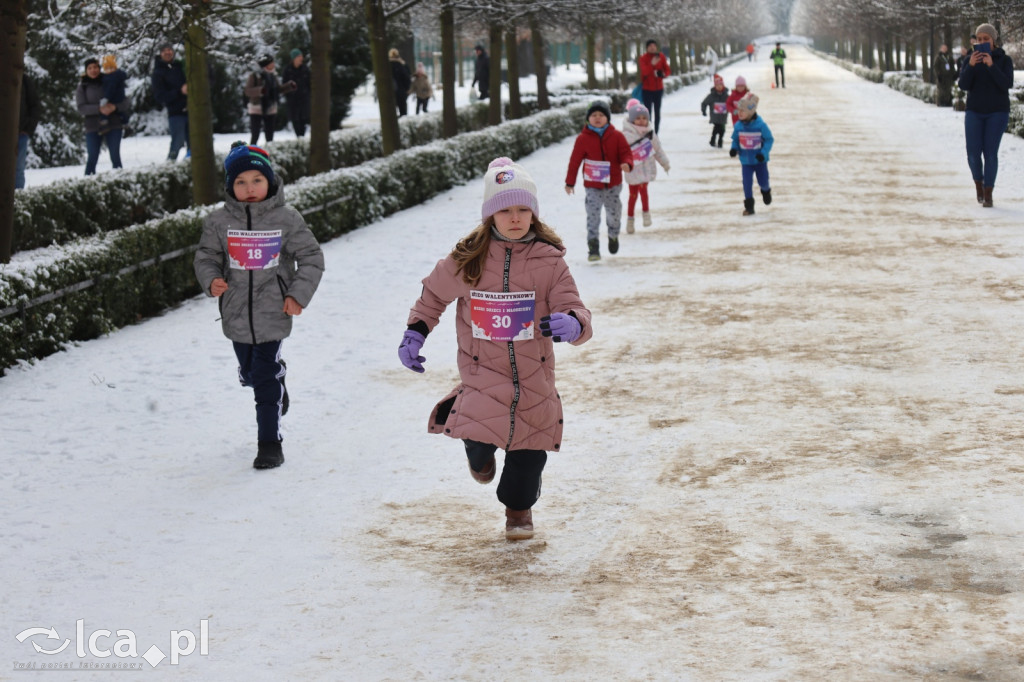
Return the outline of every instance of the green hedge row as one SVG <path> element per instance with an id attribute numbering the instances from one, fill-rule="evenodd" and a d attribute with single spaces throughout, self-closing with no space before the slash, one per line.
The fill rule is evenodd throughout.
<path id="1" fill-rule="evenodd" d="M 72 341 L 88 339 L 146 317 L 199 293 L 192 267 L 194 245 L 198 243 L 204 217 L 216 207 L 196 207 L 116 231 L 103 233 L 34 252 L 32 258 L 0 268 L 0 316 L 14 308 L 18 311 L 0 317 L 0 368 L 54 353 Z M 319 240 L 325 241 L 390 214 L 419 204 L 437 194 L 480 175 L 492 159 L 502 155 L 519 158 L 579 132 L 588 104 L 584 102 L 399 152 L 388 157 L 302 179 L 286 187 L 289 203 L 301 211 L 313 211 L 305 217 Z M 85 282 L 91 286 L 25 309 L 30 302 Z M 138 264 L 176 251 L 181 253 L 144 267 Z"/>

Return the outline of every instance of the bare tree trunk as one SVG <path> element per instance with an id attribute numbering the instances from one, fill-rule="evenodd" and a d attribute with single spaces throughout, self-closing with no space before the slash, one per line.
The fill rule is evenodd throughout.
<path id="1" fill-rule="evenodd" d="M 629 50 L 627 43 L 622 40 L 619 44 L 619 52 L 621 60 L 621 70 L 623 75 L 621 87 L 627 89 L 631 89 L 631 77 L 629 73 L 629 68 L 630 58 L 628 50 Z"/>
<path id="2" fill-rule="evenodd" d="M 219 197 L 213 142 L 212 107 L 206 47 L 206 20 L 209 4 L 200 0 L 191 0 L 185 43 L 187 74 L 189 135 L 193 201 L 195 205 L 206 205 L 216 203 Z"/>
<path id="3" fill-rule="evenodd" d="M 458 133 L 455 93 L 456 84 L 455 79 L 456 57 L 454 11 L 451 6 L 446 4 L 443 8 L 440 15 L 442 50 L 442 102 L 443 136 L 449 139 Z"/>
<path id="4" fill-rule="evenodd" d="M 503 35 L 501 25 L 497 24 L 491 24 L 489 30 L 490 56 L 490 70 L 488 125 L 499 125 L 502 121 L 503 114 L 501 92 L 501 67 Z"/>
<path id="5" fill-rule="evenodd" d="M 537 20 L 533 19 L 531 22 L 531 38 L 537 83 L 537 88 L 538 106 L 540 110 L 546 110 L 550 108 L 550 103 L 547 85 L 547 76 L 546 49 L 542 31 Z"/>
<path id="6" fill-rule="evenodd" d="M 927 83 L 933 83 L 932 66 L 932 56 L 929 52 L 927 39 L 923 38 L 921 42 L 922 68 L 922 80 Z"/>
<path id="7" fill-rule="evenodd" d="M 0 158 L 9 159 L 0 166 L 0 263 L 10 263 L 12 251 L 14 214 L 14 192 L 21 91 L 24 68 L 25 39 L 27 28 L 27 0 L 1 0 L 0 5 L 0 92 L 0 109 Z"/>
<path id="8" fill-rule="evenodd" d="M 364 11 L 369 31 L 371 50 L 381 125 L 383 155 L 388 156 L 399 148 L 400 138 L 394 88 L 389 62 L 385 12 L 380 0 L 364 0 Z"/>
<path id="9" fill-rule="evenodd" d="M 517 31 L 514 26 L 507 29 L 506 36 L 507 69 L 509 89 L 509 119 L 522 119 L 522 104 L 519 85 L 519 69 L 518 50 Z"/>
<path id="10" fill-rule="evenodd" d="M 608 87 L 615 88 L 620 88 L 621 81 L 619 75 L 618 61 L 617 46 L 615 42 L 611 40 L 610 49 L 610 58 L 612 69 L 612 80 Z"/>
<path id="11" fill-rule="evenodd" d="M 330 93 L 331 89 L 330 38 L 331 4 L 330 0 L 313 0 L 311 22 L 311 91 L 310 142 L 309 165 L 311 175 L 330 171 L 332 166 L 329 145 L 330 123 Z"/>
<path id="12" fill-rule="evenodd" d="M 596 36 L 594 31 L 589 31 L 586 36 L 587 72 L 587 87 L 592 90 L 598 88 L 595 65 L 596 59 Z"/>

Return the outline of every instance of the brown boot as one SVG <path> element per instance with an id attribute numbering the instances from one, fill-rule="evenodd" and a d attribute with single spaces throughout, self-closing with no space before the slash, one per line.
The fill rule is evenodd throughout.
<path id="1" fill-rule="evenodd" d="M 982 207 L 993 207 L 993 201 L 992 197 L 993 187 L 985 186 L 983 189 L 983 200 Z"/>
<path id="2" fill-rule="evenodd" d="M 472 469 L 471 463 L 469 466 L 472 477 L 480 484 L 488 484 L 493 480 L 496 472 L 496 462 L 494 457 L 492 456 L 487 464 L 482 471 L 478 472 Z"/>
<path id="3" fill-rule="evenodd" d="M 509 540 L 516 540 L 533 538 L 534 533 L 534 529 L 532 521 L 532 513 L 530 509 L 518 511 L 506 507 L 506 538 Z"/>
<path id="4" fill-rule="evenodd" d="M 976 191 L 976 197 L 979 204 L 984 203 L 984 192 L 983 183 L 979 181 L 975 181 Z"/>

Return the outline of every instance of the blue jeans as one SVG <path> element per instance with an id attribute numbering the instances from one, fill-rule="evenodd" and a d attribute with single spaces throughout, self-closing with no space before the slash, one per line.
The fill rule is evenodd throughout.
<path id="1" fill-rule="evenodd" d="M 755 175 L 759 186 L 762 192 L 770 190 L 769 175 L 767 166 L 767 162 L 751 165 L 742 164 L 742 176 L 744 196 L 747 200 L 753 198 L 753 179 Z"/>
<path id="2" fill-rule="evenodd" d="M 104 139 L 105 139 L 113 168 L 122 168 L 119 148 L 123 131 L 119 128 L 114 128 L 102 136 L 97 132 L 86 132 L 87 161 L 85 169 L 85 175 L 93 175 L 96 171 L 96 167 Z"/>
<path id="3" fill-rule="evenodd" d="M 190 150 L 188 118 L 187 114 L 168 115 L 168 122 L 171 139 L 168 157 L 169 160 L 176 161 L 180 150 L 184 145 L 189 152 Z"/>
<path id="4" fill-rule="evenodd" d="M 239 363 L 238 372 L 239 380 L 242 386 L 253 388 L 256 405 L 256 414 L 259 442 L 278 442 L 282 440 L 280 429 L 281 413 L 283 408 L 285 367 L 280 358 L 283 341 L 272 341 L 256 345 L 237 342 L 232 342 Z"/>
<path id="5" fill-rule="evenodd" d="M 28 150 L 29 136 L 23 133 L 19 133 L 16 162 L 15 189 L 23 189 L 26 183 L 25 174 Z"/>
<path id="6" fill-rule="evenodd" d="M 661 111 L 661 104 L 664 91 L 662 90 L 653 91 L 644 89 L 642 92 L 642 97 L 643 103 L 650 113 L 651 117 L 650 123 L 655 127 L 655 133 L 657 133 L 660 127 Z"/>
<path id="7" fill-rule="evenodd" d="M 983 182 L 985 187 L 994 187 L 998 166 L 998 152 L 1002 137 L 1007 128 L 1009 112 L 1001 112 L 983 114 L 967 110 L 965 114 L 965 134 L 968 163 L 974 180 Z"/>

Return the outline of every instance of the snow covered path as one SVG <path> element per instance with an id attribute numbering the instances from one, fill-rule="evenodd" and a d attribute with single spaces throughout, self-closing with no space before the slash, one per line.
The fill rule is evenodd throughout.
<path id="1" fill-rule="evenodd" d="M 977 206 L 963 151 L 962 116 L 874 85 L 793 46 L 784 90 L 769 89 L 771 62 L 740 63 L 723 71 L 728 83 L 745 74 L 777 139 L 770 166 L 775 203 L 744 219 L 738 162 L 706 144 L 711 128 L 698 112 L 708 86 L 689 87 L 666 98 L 662 138 L 674 168 L 650 188 L 655 225 L 622 237 L 621 253 L 587 265 L 582 199 L 560 191 L 572 140 L 521 160 L 540 185 L 541 214 L 567 239 L 570 265 L 594 317 L 595 339 L 580 348 L 558 348 L 559 387 L 567 413 L 563 452 L 551 455 L 535 517 L 539 536 L 528 543 L 505 543 L 495 489 L 471 481 L 459 443 L 425 433 L 428 410 L 456 382 L 454 334 L 449 314 L 425 345 L 427 374 L 402 369 L 394 353 L 421 278 L 475 222 L 482 193 L 476 182 L 325 245 L 328 269 L 319 292 L 285 347 L 292 396 L 282 469 L 255 473 L 252 393 L 235 385 L 231 345 L 220 335 L 216 305 L 206 298 L 0 377 L 4 450 L 0 614 L 7 665 L 126 661 L 65 652 L 47 657 L 14 637 L 28 627 L 56 628 L 61 639 L 102 629 L 134 631 L 142 655 L 151 644 L 169 653 L 169 632 L 209 627 L 209 652 L 145 667 L 154 679 L 493 680 L 515 679 L 620 680 L 1021 679 L 1024 675 L 1024 376 L 1019 363 L 1024 351 L 1024 140 L 1004 137 L 994 210 Z M 64 671 L 31 679 L 96 679 L 104 673 Z M 51 650 L 61 643 L 38 635 L 30 640 Z M 29 677 L 15 669 L 0 679 Z"/>

